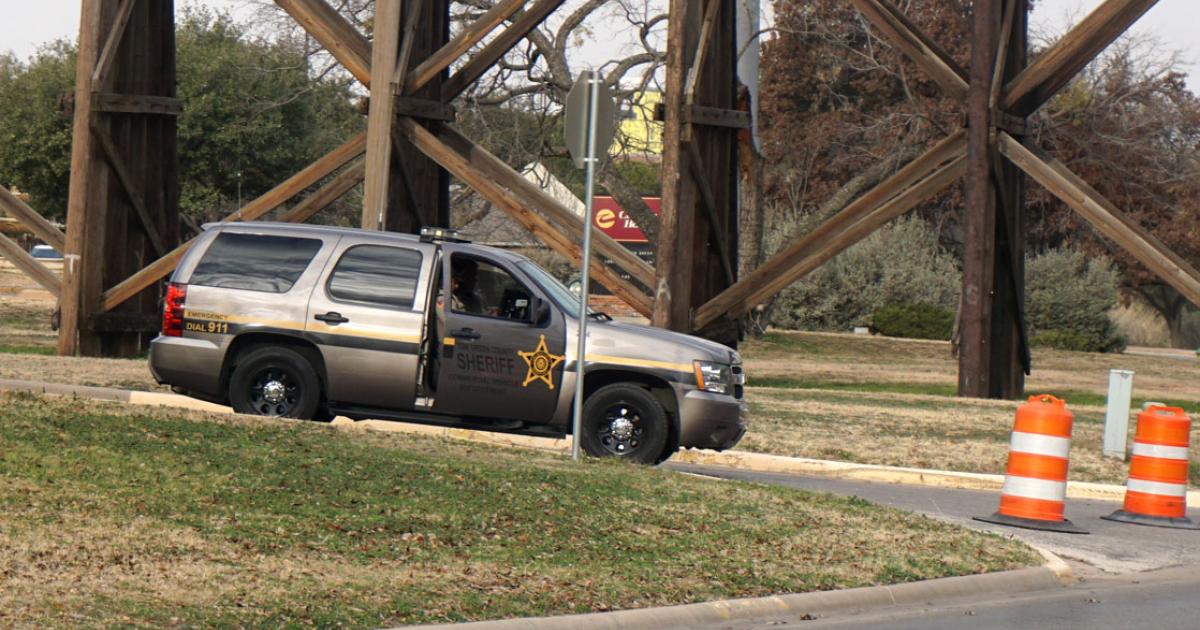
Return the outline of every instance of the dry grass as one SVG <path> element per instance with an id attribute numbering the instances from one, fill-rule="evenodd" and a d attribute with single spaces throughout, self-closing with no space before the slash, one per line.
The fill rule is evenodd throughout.
<path id="1" fill-rule="evenodd" d="M 607 461 L 569 462 L 556 455 L 394 435 L 336 431 L 318 424 L 195 414 L 145 415 L 146 409 L 22 395 L 0 395 L 0 627 L 194 626 L 271 627 L 307 625 L 365 627 L 607 610 L 906 581 L 1027 566 L 1039 560 L 1020 543 L 849 499 L 761 485 L 714 481 Z"/>

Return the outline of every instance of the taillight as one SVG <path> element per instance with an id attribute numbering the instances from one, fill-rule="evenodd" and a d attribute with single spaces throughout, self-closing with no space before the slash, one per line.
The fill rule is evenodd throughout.
<path id="1" fill-rule="evenodd" d="M 162 328 L 161 335 L 166 336 L 182 337 L 183 327 L 184 305 L 186 299 L 187 285 L 180 283 L 170 283 L 167 288 L 164 305 Z"/>

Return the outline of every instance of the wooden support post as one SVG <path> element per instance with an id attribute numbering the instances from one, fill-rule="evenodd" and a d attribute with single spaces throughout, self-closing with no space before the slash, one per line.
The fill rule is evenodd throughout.
<path id="1" fill-rule="evenodd" d="M 371 81 L 371 45 L 368 40 L 323 0 L 276 0 L 276 4 L 292 17 L 360 82 L 369 89 Z"/>
<path id="2" fill-rule="evenodd" d="M 449 0 L 414 0 L 405 2 L 395 1 L 402 6 L 400 55 L 390 76 L 394 84 L 393 122 L 391 126 L 391 143 L 393 150 L 388 176 L 384 230 L 415 233 L 423 226 L 450 226 L 449 176 L 438 164 L 412 146 L 407 137 L 397 133 L 395 120 L 403 115 L 416 113 L 410 105 L 442 103 L 440 95 L 445 72 L 441 70 L 430 75 L 419 90 L 405 93 L 404 88 L 423 61 L 444 48 L 449 37 Z M 427 118 L 422 123 L 430 132 L 439 133 L 442 126 Z M 428 107 L 429 112 L 440 118 L 451 113 Z M 368 182 L 370 178 L 370 162 L 368 162 Z"/>
<path id="3" fill-rule="evenodd" d="M 400 119 L 399 124 L 400 129 L 414 145 L 519 223 L 552 249 L 569 260 L 578 262 L 583 258 L 580 246 L 563 234 L 545 219 L 528 208 L 514 195 L 472 164 L 468 157 L 460 153 L 411 119 Z M 597 258 L 592 261 L 591 273 L 614 294 L 644 315 L 648 315 L 653 309 L 648 297 Z"/>
<path id="4" fill-rule="evenodd" d="M 1105 48 L 1119 37 L 1148 10 L 1156 4 L 1158 0 L 1107 0 L 1047 50 L 1022 72 L 1010 80 L 1005 87 L 1002 104 L 1003 108 L 1011 108 L 1032 94 L 1031 102 L 1026 105 L 1033 110 L 1046 102 L 1063 87 Z"/>
<path id="5" fill-rule="evenodd" d="M 725 313 L 738 317 L 747 313 L 763 300 L 797 281 L 805 273 L 800 265 L 806 260 L 811 260 L 821 247 L 828 242 L 842 239 L 843 235 L 886 203 L 928 179 L 946 162 L 956 160 L 961 163 L 966 147 L 965 133 L 960 131 L 938 143 L 892 176 L 855 200 L 841 211 L 804 236 L 781 251 L 764 264 L 696 310 L 694 327 L 703 328 Z"/>
<path id="6" fill-rule="evenodd" d="M 360 133 L 333 151 L 225 218 L 224 221 L 251 221 L 259 218 L 294 196 L 328 176 L 365 152 L 366 133 Z M 186 242 L 105 292 L 102 301 L 103 310 L 108 311 L 170 274 L 193 243 L 193 239 Z"/>
<path id="7" fill-rule="evenodd" d="M 127 27 L 132 16 L 134 5 L 137 0 L 122 0 L 117 13 L 116 21 L 108 35 L 92 76 L 92 82 L 94 91 L 104 91 L 110 86 L 111 72 L 118 48 L 124 36 Z"/>
<path id="8" fill-rule="evenodd" d="M 163 255 L 166 251 L 165 247 L 161 238 L 146 206 L 146 202 L 133 178 L 130 170 L 120 155 L 115 143 L 107 131 L 98 124 L 92 123 L 91 131 L 101 149 L 105 159 L 131 203 L 142 227 L 157 256 Z"/>
<path id="9" fill-rule="evenodd" d="M 58 229 L 33 209 L 2 186 L 0 186 L 0 209 L 7 212 L 19 221 L 37 237 L 60 253 L 65 251 L 66 236 Z"/>
<path id="10" fill-rule="evenodd" d="M 955 98 L 964 98 L 967 94 L 967 83 L 966 72 L 941 48 L 926 36 L 893 5 L 887 0 L 851 0 L 852 4 L 885 36 L 887 40 L 926 72 L 933 80 L 939 84 L 946 95 Z"/>
<path id="11" fill-rule="evenodd" d="M 56 274 L 28 253 L 17 243 L 4 234 L 0 234 L 0 255 L 9 260 L 13 265 L 48 291 L 57 298 L 61 295 L 61 280 Z"/>
<path id="12" fill-rule="evenodd" d="M 395 118 L 394 108 L 396 90 L 391 81 L 396 72 L 395 68 L 400 47 L 402 4 L 399 0 L 388 2 L 377 2 L 376 9 L 371 71 L 371 95 L 368 122 L 366 160 L 366 173 L 363 194 L 362 228 L 376 230 L 383 228 L 389 199 L 389 185 L 391 181 L 392 129 Z"/>
<path id="13" fill-rule="evenodd" d="M 93 87 L 92 78 L 106 35 L 115 19 L 116 4 L 111 0 L 82 0 L 75 94 L 75 111 L 72 141 L 71 172 L 67 216 L 67 237 L 65 242 L 62 290 L 60 298 L 61 311 L 58 353 L 62 355 L 76 355 L 80 349 L 80 323 L 97 311 L 96 302 L 102 288 L 103 234 L 105 230 L 104 199 L 107 192 L 102 163 L 90 129 L 92 118 L 91 108 Z M 87 354 L 98 354 L 98 343 L 89 339 L 82 349 Z"/>

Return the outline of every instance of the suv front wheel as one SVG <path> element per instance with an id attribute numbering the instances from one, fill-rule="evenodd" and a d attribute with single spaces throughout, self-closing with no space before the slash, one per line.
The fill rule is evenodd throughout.
<path id="1" fill-rule="evenodd" d="M 261 347 L 249 351 L 239 359 L 230 379 L 229 399 L 234 410 L 239 413 L 266 416 L 311 419 L 315 416 L 321 399 L 320 382 L 308 359 L 294 350 L 286 347 Z"/>
<path id="2" fill-rule="evenodd" d="M 616 457 L 643 464 L 654 464 L 658 462 L 668 440 L 668 428 L 666 415 L 661 405 L 650 392 L 639 386 L 626 383 L 617 383 L 602 387 L 590 395 L 584 405 L 581 446 L 590 455 L 598 457 Z"/>

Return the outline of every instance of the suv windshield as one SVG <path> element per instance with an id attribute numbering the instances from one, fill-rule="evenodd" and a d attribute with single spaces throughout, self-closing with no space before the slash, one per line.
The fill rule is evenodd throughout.
<path id="1" fill-rule="evenodd" d="M 579 307 L 579 297 L 568 289 L 559 281 L 543 269 L 531 262 L 522 260 L 517 263 L 521 270 L 531 277 L 535 284 L 565 313 L 571 316 L 577 316 Z M 595 309 L 589 309 L 589 313 L 595 313 Z"/>

